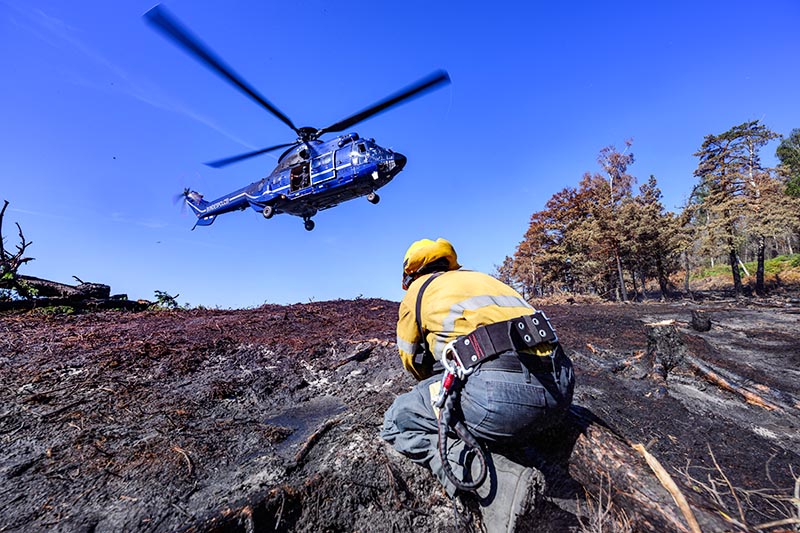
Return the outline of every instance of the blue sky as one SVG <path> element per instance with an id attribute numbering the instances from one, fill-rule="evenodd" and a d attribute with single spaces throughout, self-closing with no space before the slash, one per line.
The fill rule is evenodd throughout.
<path id="1" fill-rule="evenodd" d="M 630 170 L 641 182 L 654 173 L 668 209 L 679 209 L 694 183 L 695 156 L 705 136 L 755 118 L 784 136 L 799 126 L 800 3 L 794 0 L 681 2 L 390 2 L 168 1 L 163 4 L 250 83 L 298 125 L 325 126 L 351 114 L 439 68 L 448 70 L 453 84 L 355 126 L 353 130 L 409 157 L 405 170 L 382 190 L 377 207 L 360 198 L 316 215 L 316 230 L 306 233 L 300 219 L 283 215 L 266 221 L 253 210 L 225 215 L 211 226 L 190 231 L 194 221 L 170 200 L 188 185 L 212 199 L 266 176 L 277 162 L 271 154 L 215 171 L 203 162 L 295 139 L 291 130 L 145 24 L 142 15 L 155 4 L 151 1 L 81 1 L 0 0 L 0 198 L 12 202 L 5 219 L 6 246 L 16 245 L 16 221 L 34 244 L 27 250 L 34 258 L 21 272 L 68 283 L 80 279 L 111 284 L 113 292 L 150 300 L 159 289 L 193 305 L 239 307 L 363 296 L 401 299 L 401 256 L 415 239 L 445 237 L 453 242 L 465 267 L 490 272 L 520 242 L 530 218 L 554 192 L 576 184 L 585 171 L 596 172 L 599 149 L 632 139 L 636 161 Z M 764 163 L 774 164 L 775 142 L 764 150 Z"/>

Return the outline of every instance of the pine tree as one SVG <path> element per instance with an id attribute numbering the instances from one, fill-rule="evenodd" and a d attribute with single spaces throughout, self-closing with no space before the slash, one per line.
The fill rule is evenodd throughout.
<path id="1" fill-rule="evenodd" d="M 786 193 L 791 196 L 796 198 L 800 198 L 800 129 L 793 129 L 789 136 L 783 139 L 776 150 L 776 154 L 787 177 L 786 188 Z"/>
<path id="2" fill-rule="evenodd" d="M 700 161 L 694 175 L 700 179 L 700 186 L 697 190 L 704 192 L 701 205 L 707 214 L 706 228 L 714 241 L 722 244 L 726 249 L 733 277 L 735 294 L 739 298 L 743 292 L 738 251 L 745 239 L 743 228 L 748 208 L 759 194 L 757 174 L 763 170 L 760 163 L 758 150 L 778 135 L 756 121 L 750 121 L 734 127 L 719 135 L 707 135 L 700 150 L 694 154 Z"/>

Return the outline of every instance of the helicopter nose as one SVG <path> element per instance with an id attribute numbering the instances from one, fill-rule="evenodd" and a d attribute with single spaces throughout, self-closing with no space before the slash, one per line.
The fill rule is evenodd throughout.
<path id="1" fill-rule="evenodd" d="M 407 159 L 404 155 L 395 152 L 394 155 L 394 161 L 398 172 L 403 169 L 407 161 Z"/>

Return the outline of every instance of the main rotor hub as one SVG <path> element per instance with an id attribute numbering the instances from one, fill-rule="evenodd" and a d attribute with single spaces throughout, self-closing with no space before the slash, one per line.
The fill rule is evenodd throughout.
<path id="1" fill-rule="evenodd" d="M 306 142 L 316 140 L 318 136 L 317 132 L 318 132 L 317 128 L 309 127 L 301 127 L 296 130 L 298 135 L 298 141 L 302 142 Z"/>

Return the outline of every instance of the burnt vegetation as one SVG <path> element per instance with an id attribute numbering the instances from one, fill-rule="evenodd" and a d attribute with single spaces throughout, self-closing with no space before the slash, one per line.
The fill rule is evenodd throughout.
<path id="1" fill-rule="evenodd" d="M 756 120 L 738 125 L 718 135 L 707 135 L 696 154 L 698 165 L 694 175 L 697 181 L 682 211 L 675 213 L 665 210 L 656 177 L 652 175 L 636 190 L 637 179 L 628 171 L 634 160 L 631 140 L 621 152 L 612 146 L 602 149 L 597 159 L 602 171 L 584 174 L 577 187 L 568 187 L 552 196 L 543 210 L 532 214 L 528 229 L 513 255 L 498 266 L 496 275 L 530 297 L 559 294 L 594 296 L 605 300 L 630 301 L 654 297 L 667 300 L 677 291 L 689 296 L 694 288 L 726 290 L 725 296 L 766 296 L 800 284 L 800 195 L 798 185 L 800 178 L 800 129 L 781 141 L 776 154 L 781 164 L 772 169 L 761 163 L 761 149 L 780 136 Z M 782 257 L 792 266 L 781 275 L 766 268 L 768 260 Z M 709 278 L 708 272 L 719 274 L 715 287 L 690 282 Z M 727 265 L 727 274 L 717 269 L 717 265 Z"/>
<path id="2" fill-rule="evenodd" d="M 394 331 L 399 304 L 379 299 L 342 300 L 240 310 L 185 309 L 168 292 L 156 291 L 157 305 L 111 296 L 109 286 L 93 283 L 63 284 L 21 274 L 31 245 L 17 223 L 17 245 L 0 242 L 0 502 L 0 531 L 435 531 L 480 530 L 479 505 L 466 495 L 458 514 L 431 473 L 397 454 L 378 437 L 386 408 L 415 383 L 398 362 Z M 781 142 L 779 169 L 762 168 L 757 151 L 776 136 L 756 121 L 707 137 L 698 154 L 697 184 L 682 214 L 667 213 L 654 176 L 635 191 L 630 143 L 622 153 L 610 146 L 600 153 L 601 173 L 583 175 L 578 187 L 561 190 L 536 214 L 513 257 L 508 257 L 496 275 L 518 288 L 551 318 L 578 375 L 574 405 L 564 425 L 506 454 L 541 471 L 538 503 L 520 522 L 522 531 L 791 531 L 800 528 L 800 301 L 797 297 L 798 198 L 797 130 Z M 725 262 L 730 273 L 716 286 L 700 273 Z M 770 257 L 786 255 L 780 271 L 770 272 Z M 7 205 L 0 210 L 0 236 Z"/>
<path id="3" fill-rule="evenodd" d="M 0 318 L 0 509 L 0 531 L 258 531 L 450 531 L 456 528 L 451 503 L 428 471 L 393 453 L 378 437 L 382 417 L 395 395 L 407 391 L 414 381 L 399 366 L 393 337 L 398 304 L 382 300 L 361 299 L 234 310 L 105 311 L 73 314 L 7 313 Z M 621 305 L 540 305 L 554 321 L 577 371 L 576 401 L 567 424 L 515 455 L 542 471 L 545 481 L 538 506 L 522 523 L 525 531 L 609 530 L 658 531 L 751 531 L 775 521 L 794 528 L 798 519 L 792 495 L 798 486 L 800 435 L 798 307 L 745 307 L 729 302 Z M 466 497 L 462 520 L 479 529 L 481 516 Z M 693 330 L 692 310 L 711 321 L 707 332 Z"/>

